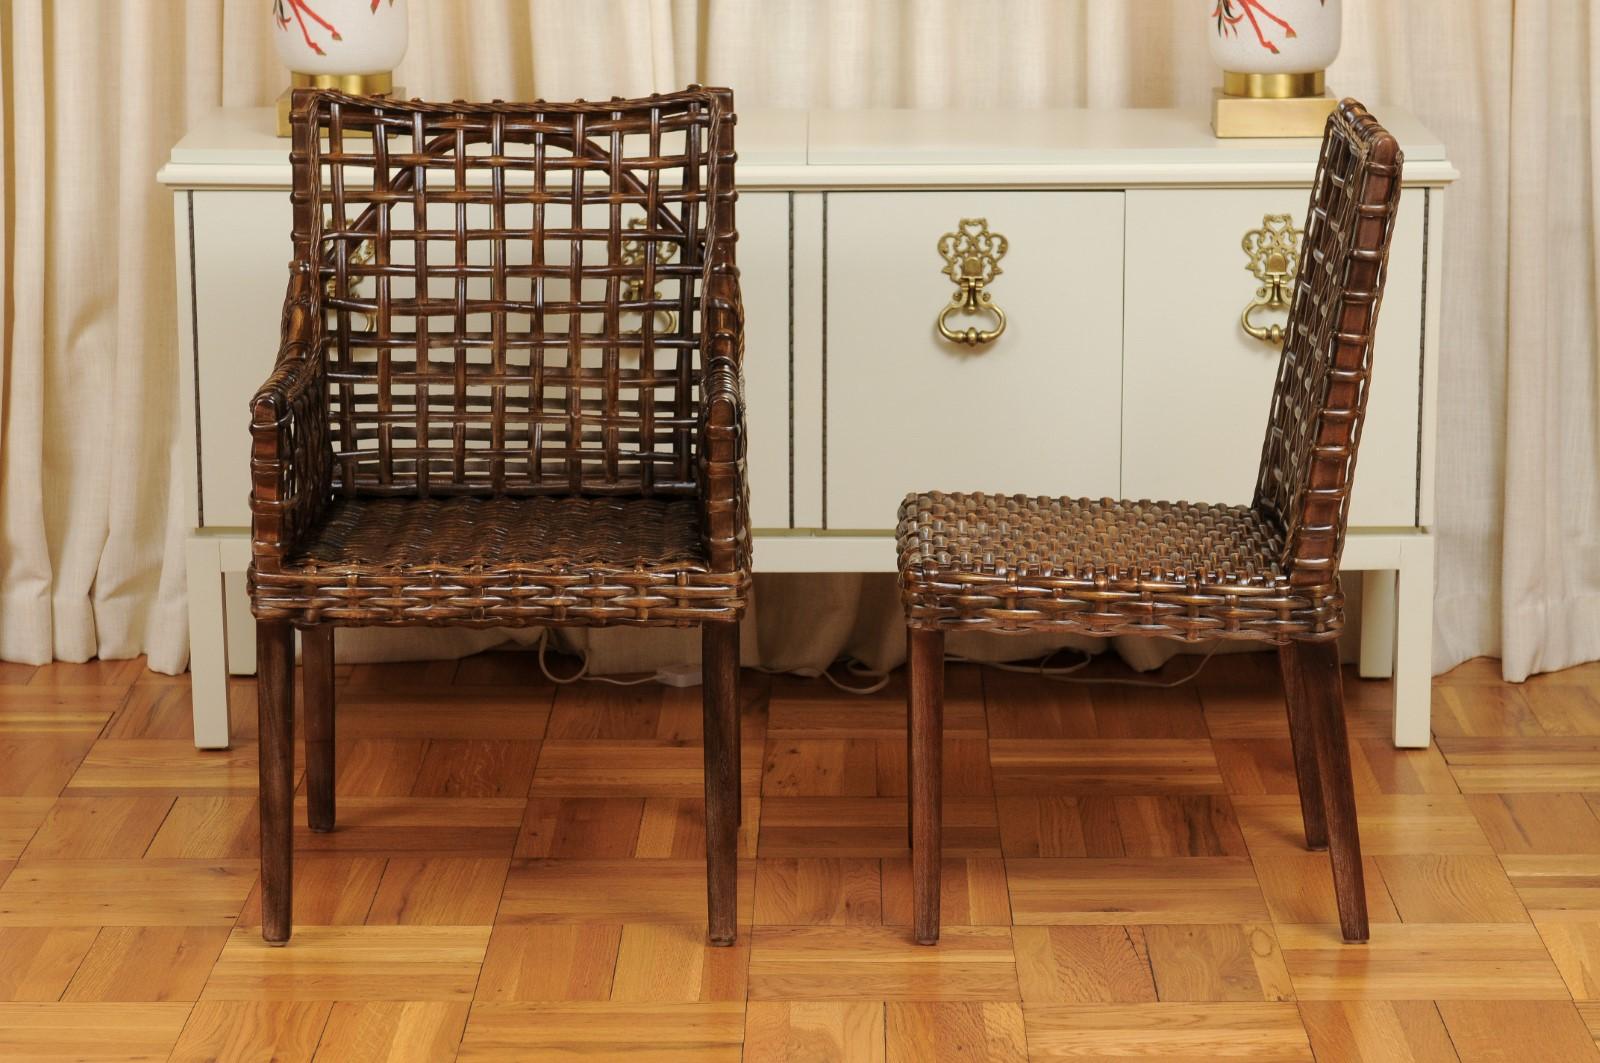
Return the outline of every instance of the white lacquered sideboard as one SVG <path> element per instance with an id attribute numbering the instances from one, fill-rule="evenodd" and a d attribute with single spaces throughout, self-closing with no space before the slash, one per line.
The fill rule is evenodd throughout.
<path id="1" fill-rule="evenodd" d="M 893 571 L 895 508 L 909 489 L 1250 502 L 1279 345 L 1246 333 L 1242 312 L 1271 286 L 1248 269 L 1247 240 L 1267 269 L 1277 232 L 1302 225 L 1318 147 L 1314 140 L 1215 140 L 1203 110 L 742 112 L 738 128 L 739 254 L 747 319 L 746 390 L 756 571 Z M 184 485 L 192 527 L 188 561 L 196 745 L 228 745 L 227 674 L 254 672 L 253 630 L 242 583 L 249 556 L 247 401 L 274 361 L 290 243 L 288 142 L 275 137 L 272 109 L 221 109 L 175 146 L 158 179 L 173 190 L 186 449 L 195 459 Z M 1433 581 L 1433 480 L 1444 191 L 1457 175 L 1438 140 L 1406 113 L 1374 106 L 1406 151 L 1405 187 L 1394 242 L 1343 568 L 1363 572 L 1360 667 L 1366 677 L 1394 676 L 1396 745 L 1425 746 L 1429 740 Z M 1001 270 L 983 289 L 1007 318 L 1002 335 L 973 347 L 941 337 L 935 322 L 956 291 L 937 245 L 966 222 L 969 232 L 1005 238 Z M 992 327 L 988 314 L 948 318 L 954 332 Z M 1248 319 L 1264 333 L 1284 313 L 1262 306 Z"/>

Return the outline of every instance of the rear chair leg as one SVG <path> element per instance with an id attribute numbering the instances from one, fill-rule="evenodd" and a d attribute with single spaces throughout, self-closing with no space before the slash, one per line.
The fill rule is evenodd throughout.
<path id="1" fill-rule="evenodd" d="M 1328 835 L 1317 758 L 1315 731 L 1311 703 L 1305 688 L 1305 680 L 1294 643 L 1288 643 L 1277 648 L 1288 713 L 1288 721 L 1306 842 L 1310 850 L 1322 850 L 1328 847 Z"/>
<path id="2" fill-rule="evenodd" d="M 737 895 L 737 846 L 740 794 L 739 762 L 740 750 L 738 689 L 739 677 L 739 624 L 716 621 L 702 626 L 702 648 L 708 909 L 709 939 L 714 946 L 732 945 L 736 937 Z"/>
<path id="3" fill-rule="evenodd" d="M 324 624 L 302 630 L 302 654 L 305 707 L 306 786 L 308 802 L 308 826 L 312 831 L 321 833 L 333 831 L 335 824 L 335 706 L 334 683 L 334 626 Z"/>
<path id="4" fill-rule="evenodd" d="M 937 629 L 909 629 L 908 634 L 908 695 L 911 763 L 909 769 L 910 817 L 912 861 L 914 935 L 918 944 L 936 944 L 940 934 L 940 887 L 941 865 L 943 687 L 944 683 L 944 632 Z"/>
<path id="5" fill-rule="evenodd" d="M 269 944 L 280 945 L 287 943 L 292 930 L 292 885 L 294 730 L 293 628 L 285 621 L 257 621 L 257 684 L 258 688 L 262 921 L 262 936 Z"/>
<path id="6" fill-rule="evenodd" d="M 1298 643 L 1295 649 L 1306 695 L 1307 711 L 1313 726 L 1330 855 L 1342 933 L 1346 942 L 1368 941 L 1369 930 L 1358 829 L 1342 695 L 1342 679 L 1336 642 Z"/>

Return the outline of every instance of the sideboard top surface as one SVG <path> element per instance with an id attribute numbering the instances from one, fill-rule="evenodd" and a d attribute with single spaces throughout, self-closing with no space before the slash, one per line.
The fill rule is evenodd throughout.
<path id="1" fill-rule="evenodd" d="M 1313 139 L 1220 140 L 1212 136 L 1204 109 L 1084 109 L 1017 111 L 891 110 L 819 111 L 743 110 L 737 135 L 740 187 L 784 189 L 897 188 L 965 186 L 1020 187 L 1134 187 L 1150 185 L 1252 185 L 1305 183 L 1313 171 L 1319 143 Z M 200 120 L 174 148 L 158 179 L 174 187 L 288 187 L 288 141 L 276 136 L 272 108 L 223 108 Z M 1403 145 L 1410 183 L 1445 184 L 1457 177 L 1441 141 L 1409 114 L 1393 107 L 1376 110 Z"/>

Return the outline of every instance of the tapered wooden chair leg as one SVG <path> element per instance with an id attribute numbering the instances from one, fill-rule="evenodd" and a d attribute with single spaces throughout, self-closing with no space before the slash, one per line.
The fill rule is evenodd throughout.
<path id="1" fill-rule="evenodd" d="M 306 774 L 306 783 L 309 829 L 318 833 L 333 831 L 335 823 L 335 707 L 334 684 L 334 626 L 325 624 L 302 629 L 302 661 L 304 674 Z"/>
<path id="2" fill-rule="evenodd" d="M 915 755 L 912 716 L 911 693 L 911 675 L 912 663 L 915 652 L 912 646 L 915 629 L 908 627 L 906 631 L 907 643 L 906 667 L 907 671 L 906 704 L 906 766 L 907 788 L 906 811 L 906 842 L 908 851 L 915 845 L 912 808 L 915 792 L 911 782 L 914 775 Z"/>
<path id="3" fill-rule="evenodd" d="M 737 899 L 737 841 L 740 793 L 739 762 L 739 629 L 736 623 L 705 623 L 702 628 L 705 789 L 709 939 L 714 946 L 733 945 L 736 935 Z"/>
<path id="4" fill-rule="evenodd" d="M 909 782 L 912 843 L 913 916 L 915 940 L 920 944 L 936 944 L 940 931 L 941 824 L 942 816 L 942 753 L 944 661 L 944 633 L 939 630 L 912 629 L 908 643 L 908 693 L 912 757 Z"/>
<path id="5" fill-rule="evenodd" d="M 1287 706 L 1288 723 L 1307 847 L 1313 850 L 1326 849 L 1328 844 L 1327 826 L 1317 760 L 1315 728 L 1305 684 L 1295 644 L 1280 645 L 1278 655 Z"/>
<path id="6" fill-rule="evenodd" d="M 1369 930 L 1358 829 L 1342 695 L 1342 679 L 1336 642 L 1300 643 L 1296 650 L 1314 730 L 1331 862 L 1342 933 L 1346 942 L 1368 941 Z"/>
<path id="7" fill-rule="evenodd" d="M 262 923 L 263 939 L 272 944 L 285 944 L 291 935 L 292 923 L 294 729 L 293 628 L 284 621 L 257 621 L 257 684 L 258 688 Z"/>

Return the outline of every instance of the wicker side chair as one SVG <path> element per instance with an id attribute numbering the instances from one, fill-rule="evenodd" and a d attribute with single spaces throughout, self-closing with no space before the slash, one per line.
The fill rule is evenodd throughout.
<path id="1" fill-rule="evenodd" d="M 633 101 L 509 104 L 400 102 L 313 91 L 297 92 L 292 105 L 294 247 L 278 365 L 251 402 L 253 559 L 248 581 L 258 631 L 263 938 L 281 945 L 291 936 L 294 629 L 302 631 L 309 828 L 334 829 L 333 631 L 337 626 L 701 626 L 703 639 L 709 939 L 720 946 L 735 940 L 736 829 L 739 812 L 738 625 L 751 584 L 741 385 L 743 326 L 735 254 L 733 101 L 727 89 L 695 89 Z"/>
<path id="2" fill-rule="evenodd" d="M 1153 636 L 1188 641 L 1215 639 L 1254 640 L 1278 646 L 1307 845 L 1330 850 L 1341 927 L 1346 941 L 1366 941 L 1368 926 L 1336 641 L 1343 624 L 1338 569 L 1369 381 L 1373 338 L 1401 181 L 1402 157 L 1396 141 L 1356 101 L 1344 100 L 1329 118 L 1310 199 L 1302 258 L 1270 411 L 1255 497 L 1250 506 L 932 493 L 910 495 L 900 508 L 897 546 L 909 652 L 910 803 L 916 940 L 931 945 L 939 935 L 942 702 L 944 637 L 947 630 Z"/>

